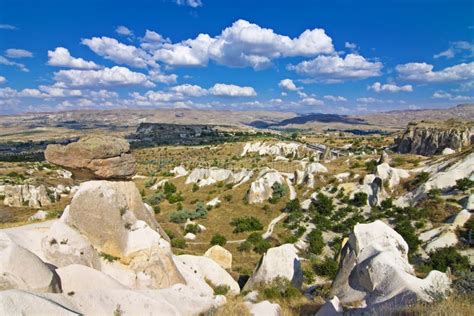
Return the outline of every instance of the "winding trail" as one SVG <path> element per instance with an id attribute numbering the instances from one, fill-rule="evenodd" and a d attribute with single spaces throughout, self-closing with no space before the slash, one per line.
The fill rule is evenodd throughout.
<path id="1" fill-rule="evenodd" d="M 262 239 L 266 239 L 270 238 L 273 233 L 274 228 L 276 224 L 288 216 L 288 214 L 286 213 L 281 213 L 281 214 L 273 219 L 272 220 L 269 224 L 266 231 L 262 234 Z M 206 242 L 187 242 L 187 244 L 192 245 L 206 245 L 210 243 Z M 230 240 L 226 242 L 230 244 L 239 243 L 243 242 L 247 239 L 240 239 L 238 240 Z"/>

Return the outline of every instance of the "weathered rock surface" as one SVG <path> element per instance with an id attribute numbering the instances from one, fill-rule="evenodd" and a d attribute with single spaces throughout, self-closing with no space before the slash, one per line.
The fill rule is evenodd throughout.
<path id="1" fill-rule="evenodd" d="M 26 206 L 34 208 L 39 208 L 47 206 L 52 204 L 52 200 L 45 186 L 43 185 L 36 186 L 28 184 L 22 185 L 4 185 L 4 205 L 12 207 L 19 207 Z"/>
<path id="2" fill-rule="evenodd" d="M 8 235 L 4 233 L 0 233 L 0 290 L 15 289 L 28 290 L 32 290 L 40 292 L 60 292 L 61 288 L 59 278 L 55 272 L 50 270 L 48 266 L 38 257 L 28 250 L 18 245 L 10 239 Z"/>
<path id="3" fill-rule="evenodd" d="M 409 153 L 430 156 L 437 154 L 441 154 L 446 147 L 456 151 L 462 150 L 462 148 L 471 144 L 471 138 L 472 132 L 471 127 L 460 122 L 446 122 L 441 127 L 439 123 L 421 122 L 419 123 L 410 123 L 402 136 L 396 139 L 397 151 L 401 153 Z"/>
<path id="4" fill-rule="evenodd" d="M 207 282 L 211 282 L 212 286 L 217 286 L 221 285 L 229 287 L 230 293 L 235 294 L 241 293 L 238 283 L 220 266 L 213 260 L 206 257 L 187 255 L 174 256 L 174 259 L 179 270 L 183 276 L 188 286 L 194 289 L 203 295 L 212 295 L 213 290 Z"/>
<path id="5" fill-rule="evenodd" d="M 104 290 L 106 291 L 120 289 L 125 289 L 127 288 L 116 280 L 105 274 L 95 269 L 79 264 L 73 264 L 55 270 L 60 277 L 62 289 L 64 293 L 76 292 L 90 290 Z"/>
<path id="6" fill-rule="evenodd" d="M 174 168 L 169 172 L 175 175 L 175 177 L 180 177 L 185 176 L 189 173 L 188 172 L 183 166 L 178 166 Z"/>
<path id="7" fill-rule="evenodd" d="M 344 311 L 342 306 L 337 296 L 335 296 L 330 300 L 325 303 L 318 311 L 315 316 L 337 316 L 341 315 L 342 316 Z"/>
<path id="8" fill-rule="evenodd" d="M 246 302 L 245 304 L 252 316 L 257 316 L 263 315 L 268 316 L 279 316 L 281 311 L 281 309 L 279 305 L 275 303 L 272 303 L 267 300 L 256 303 Z"/>
<path id="9" fill-rule="evenodd" d="M 264 168 L 259 174 L 256 180 L 251 183 L 250 189 L 248 195 L 248 200 L 250 204 L 258 203 L 262 203 L 268 199 L 272 196 L 273 192 L 272 186 L 276 183 L 284 184 L 285 180 L 280 172 L 272 169 Z"/>
<path id="10" fill-rule="evenodd" d="M 328 169 L 323 165 L 319 163 L 313 163 L 303 163 L 303 170 L 296 170 L 294 174 L 294 181 L 296 185 L 300 185 L 304 184 L 308 186 L 309 188 L 313 188 L 315 184 L 315 174 L 320 173 L 327 173 Z"/>
<path id="11" fill-rule="evenodd" d="M 430 302 L 436 293 L 443 294 L 449 290 L 450 281 L 446 274 L 434 270 L 424 279 L 420 279 L 415 276 L 413 267 L 408 263 L 408 246 L 401 236 L 382 221 L 376 221 L 369 224 L 359 224 L 354 227 L 353 233 L 349 236 L 349 240 L 343 248 L 341 255 L 340 268 L 332 286 L 332 294 L 338 297 L 342 304 L 351 305 L 365 306 L 365 310 L 373 312 L 377 310 L 395 308 L 419 300 Z"/>
<path id="12" fill-rule="evenodd" d="M 395 168 L 391 167 L 388 163 L 384 163 L 377 165 L 375 175 L 382 179 L 383 181 L 388 183 L 388 187 L 391 189 L 395 188 L 400 182 L 401 180 L 409 177 L 410 176 L 409 172 L 403 169 Z"/>
<path id="13" fill-rule="evenodd" d="M 301 287 L 303 281 L 303 277 L 300 260 L 297 254 L 297 250 L 293 244 L 285 244 L 278 247 L 270 248 L 263 256 L 260 263 L 244 287 L 245 290 L 251 290 L 255 288 L 259 285 L 269 283 L 279 277 L 284 278 L 291 281 L 292 285 L 298 288 Z"/>
<path id="14" fill-rule="evenodd" d="M 222 268 L 227 269 L 231 269 L 232 267 L 232 256 L 231 252 L 219 245 L 214 245 L 205 252 L 204 256 L 209 258 L 213 260 L 221 266 Z"/>
<path id="15" fill-rule="evenodd" d="M 73 172 L 78 177 L 102 179 L 126 179 L 132 177 L 135 173 L 136 164 L 134 156 L 130 152 L 130 146 L 125 139 L 109 136 L 88 136 L 80 139 L 78 142 L 71 143 L 65 146 L 59 145 L 48 145 L 45 151 L 45 157 L 48 162 L 58 165 Z"/>
<path id="16" fill-rule="evenodd" d="M 216 168 L 213 167 L 208 169 L 204 168 L 198 168 L 193 170 L 186 179 L 185 184 L 189 184 L 194 183 L 198 184 L 200 187 L 209 185 L 214 184 L 221 181 L 232 184 L 239 185 L 249 180 L 253 173 L 251 170 L 242 169 L 241 171 L 237 172 L 232 172 L 231 170 Z"/>
<path id="17" fill-rule="evenodd" d="M 246 143 L 240 156 L 244 156 L 250 153 L 257 153 L 261 156 L 267 155 L 274 156 L 280 156 L 285 157 L 289 156 L 293 157 L 297 157 L 302 146 L 300 144 L 294 143 L 276 142 L 278 143 L 268 142 L 256 142 L 252 143 Z"/>

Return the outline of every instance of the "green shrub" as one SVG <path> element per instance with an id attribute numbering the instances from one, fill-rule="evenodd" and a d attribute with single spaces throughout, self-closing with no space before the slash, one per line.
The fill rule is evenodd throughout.
<path id="1" fill-rule="evenodd" d="M 228 285 L 218 285 L 213 288 L 214 292 L 214 295 L 225 295 L 229 292 L 230 288 Z"/>
<path id="2" fill-rule="evenodd" d="M 245 216 L 246 217 L 234 218 L 230 223 L 231 225 L 235 227 L 233 233 L 238 233 L 248 231 L 256 231 L 261 230 L 263 229 L 263 225 L 261 223 L 257 218 L 253 217 Z"/>
<path id="3" fill-rule="evenodd" d="M 168 181 L 166 182 L 165 183 L 163 189 L 164 194 L 166 195 L 170 195 L 176 193 L 177 189 L 175 185 L 172 183 Z"/>
<path id="4" fill-rule="evenodd" d="M 321 262 L 313 264 L 313 268 L 316 274 L 328 277 L 328 278 L 333 279 L 336 277 L 338 270 L 338 262 L 334 259 L 329 257 L 325 257 L 325 259 Z"/>
<path id="5" fill-rule="evenodd" d="M 148 188 L 149 188 L 155 184 L 156 180 L 156 178 L 152 177 L 154 178 L 147 179 L 144 184 L 145 187 Z"/>
<path id="6" fill-rule="evenodd" d="M 274 204 L 278 202 L 286 193 L 286 189 L 284 185 L 278 182 L 275 182 L 272 186 L 272 196 L 269 200 L 270 203 Z"/>
<path id="7" fill-rule="evenodd" d="M 171 240 L 171 246 L 175 248 L 178 248 L 183 249 L 187 247 L 186 240 L 184 238 L 180 237 L 179 237 Z"/>
<path id="8" fill-rule="evenodd" d="M 312 253 L 317 255 L 321 254 L 322 251 L 325 244 L 322 236 L 322 232 L 316 228 L 307 235 L 307 240 L 309 243 L 308 251 Z"/>
<path id="9" fill-rule="evenodd" d="M 474 187 L 474 181 L 473 181 L 468 178 L 464 178 L 456 180 L 456 188 L 464 192 L 473 187 Z"/>
<path id="10" fill-rule="evenodd" d="M 182 223 L 186 222 L 187 219 L 191 217 L 191 213 L 186 210 L 178 210 L 170 213 L 169 218 L 170 221 L 174 223 Z"/>
<path id="11" fill-rule="evenodd" d="M 368 173 L 374 173 L 376 172 L 376 168 L 378 164 L 376 160 L 372 160 L 365 163 L 365 168 Z"/>
<path id="12" fill-rule="evenodd" d="M 101 257 L 105 260 L 109 262 L 111 262 L 119 260 L 121 258 L 102 252 L 100 252 L 99 255 Z"/>
<path id="13" fill-rule="evenodd" d="M 284 211 L 290 213 L 297 212 L 301 211 L 301 208 L 300 203 L 298 198 L 289 201 L 284 208 Z"/>
<path id="14" fill-rule="evenodd" d="M 263 289 L 258 289 L 259 295 L 259 300 L 282 301 L 293 301 L 301 298 L 302 294 L 297 288 L 293 287 L 290 281 L 285 278 L 279 277 L 275 279 L 270 283 L 262 284 Z"/>
<path id="15" fill-rule="evenodd" d="M 469 258 L 458 253 L 454 247 L 447 247 L 445 248 L 441 248 L 434 251 L 429 254 L 429 260 L 427 264 L 433 268 L 433 269 L 445 272 L 449 266 L 453 272 L 463 272 L 470 271 L 470 267 Z"/>
<path id="16" fill-rule="evenodd" d="M 310 207 L 310 211 L 314 211 L 314 210 L 322 215 L 328 216 L 331 215 L 331 214 L 334 209 L 333 199 L 332 198 L 327 196 L 322 193 L 318 193 L 316 198 L 317 198 L 315 202 L 314 200 Z"/>
<path id="17" fill-rule="evenodd" d="M 160 192 L 156 192 L 151 195 L 145 198 L 145 202 L 149 204 L 150 205 L 156 205 L 160 203 L 162 198 L 163 198 L 163 194 Z"/>
<path id="18" fill-rule="evenodd" d="M 186 225 L 185 229 L 185 233 L 189 233 L 196 234 L 200 232 L 201 231 L 198 224 L 189 224 L 187 225 Z"/>
<path id="19" fill-rule="evenodd" d="M 218 245 L 223 246 L 227 243 L 227 239 L 224 236 L 217 233 L 216 234 L 215 233 L 211 239 L 210 245 Z"/>
<path id="20" fill-rule="evenodd" d="M 395 227 L 395 230 L 401 235 L 408 245 L 409 247 L 409 254 L 412 254 L 416 252 L 421 242 L 418 238 L 415 230 L 411 223 L 407 220 L 403 220 L 403 221 L 398 222 Z"/>
<path id="21" fill-rule="evenodd" d="M 198 191 L 200 187 L 199 186 L 198 184 L 194 183 L 192 187 L 192 192 L 194 192 Z"/>
<path id="22" fill-rule="evenodd" d="M 247 241 L 243 241 L 245 242 L 240 243 L 238 247 L 237 248 L 238 251 L 243 252 L 247 252 L 251 250 L 253 245 L 251 245 L 253 244 Z"/>
<path id="23" fill-rule="evenodd" d="M 266 252 L 272 246 L 270 242 L 266 240 L 262 239 L 254 244 L 254 246 L 253 251 L 257 253 L 262 254 Z"/>
<path id="24" fill-rule="evenodd" d="M 355 193 L 353 198 L 351 202 L 351 204 L 357 207 L 362 207 L 366 205 L 367 204 L 368 196 L 366 193 L 362 192 L 359 192 Z"/>

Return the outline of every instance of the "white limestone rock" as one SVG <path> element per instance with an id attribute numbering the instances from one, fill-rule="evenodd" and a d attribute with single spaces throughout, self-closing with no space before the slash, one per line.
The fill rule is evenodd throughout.
<path id="1" fill-rule="evenodd" d="M 433 271 L 424 279 L 420 279 L 415 276 L 413 267 L 408 263 L 408 246 L 401 236 L 386 224 L 378 220 L 372 223 L 356 225 L 341 253 L 340 269 L 332 285 L 332 295 L 337 296 L 342 304 L 349 305 L 357 304 L 365 308 L 366 312 L 400 307 L 418 300 L 430 302 L 434 293 L 444 294 L 449 290 L 450 281 L 447 275 L 438 271 Z"/>
<path id="2" fill-rule="evenodd" d="M 46 211 L 40 210 L 28 218 L 29 223 L 30 222 L 34 221 L 38 221 L 45 220 L 47 218 L 48 214 L 48 212 Z"/>
<path id="3" fill-rule="evenodd" d="M 62 289 L 64 293 L 76 292 L 90 290 L 103 290 L 105 291 L 119 289 L 124 289 L 128 288 L 111 277 L 95 269 L 79 264 L 73 264 L 65 267 L 62 267 L 55 270 L 61 280 Z"/>
<path id="4" fill-rule="evenodd" d="M 184 167 L 180 165 L 173 168 L 170 172 L 170 173 L 174 174 L 176 178 L 180 177 L 185 176 L 189 173 L 188 172 Z"/>
<path id="5" fill-rule="evenodd" d="M 275 303 L 272 303 L 267 300 L 257 303 L 245 302 L 246 307 L 248 308 L 251 315 L 255 316 L 259 316 L 263 315 L 268 316 L 279 316 L 281 312 L 281 309 L 279 305 Z"/>
<path id="6" fill-rule="evenodd" d="M 40 292 L 61 292 L 60 280 L 56 273 L 49 268 L 41 259 L 31 252 L 13 242 L 7 234 L 2 232 L 0 235 L 0 290 L 14 289 L 27 290 L 32 290 Z"/>
<path id="7" fill-rule="evenodd" d="M 450 155 L 456 153 L 456 151 L 448 147 L 446 148 L 444 148 L 442 152 L 442 155 Z"/>
<path id="8" fill-rule="evenodd" d="M 217 263 L 223 268 L 229 271 L 232 267 L 232 256 L 231 252 L 219 245 L 214 245 L 205 252 L 204 256 L 209 258 L 213 260 Z"/>
<path id="9" fill-rule="evenodd" d="M 197 168 L 192 171 L 188 176 L 184 184 L 190 184 L 194 183 L 199 185 L 201 187 L 214 184 L 222 181 L 227 183 L 236 184 L 240 185 L 242 183 L 249 180 L 252 174 L 251 170 L 242 169 L 241 171 L 235 173 L 230 170 L 212 167 L 208 169 L 204 168 Z"/>
<path id="10" fill-rule="evenodd" d="M 388 183 L 388 187 L 391 189 L 395 188 L 400 182 L 401 180 L 409 177 L 410 176 L 409 172 L 403 169 L 395 168 L 391 167 L 388 163 L 384 163 L 377 165 L 375 175 L 382 179 L 383 181 Z"/>
<path id="11" fill-rule="evenodd" d="M 218 205 L 219 204 L 221 204 L 221 200 L 218 197 L 214 198 L 205 204 L 208 206 L 210 206 L 214 207 Z"/>
<path id="12" fill-rule="evenodd" d="M 276 183 L 284 184 L 285 180 L 280 172 L 272 169 L 264 168 L 260 173 L 255 181 L 251 183 L 250 189 L 248 194 L 248 198 L 249 204 L 261 203 L 267 200 L 272 196 L 273 192 L 272 186 Z"/>
<path id="13" fill-rule="evenodd" d="M 245 285 L 244 290 L 251 290 L 257 287 L 261 284 L 269 283 L 279 277 L 281 277 L 291 281 L 292 285 L 298 288 L 302 286 L 303 278 L 300 260 L 297 254 L 297 250 L 293 244 L 285 244 L 278 247 L 270 248 L 263 256 L 259 265 Z"/>
<path id="14" fill-rule="evenodd" d="M 203 295 L 212 295 L 213 291 L 209 284 L 207 284 L 206 279 L 210 281 L 214 287 L 221 285 L 229 287 L 229 292 L 235 295 L 241 292 L 238 283 L 218 264 L 213 260 L 207 257 L 187 255 L 181 255 L 179 256 L 174 256 L 174 260 L 179 270 L 183 276 L 188 286 L 194 289 Z"/>
<path id="15" fill-rule="evenodd" d="M 192 233 L 188 232 L 190 233 L 187 233 L 184 237 L 184 239 L 191 241 L 197 240 L 196 239 L 196 235 Z"/>

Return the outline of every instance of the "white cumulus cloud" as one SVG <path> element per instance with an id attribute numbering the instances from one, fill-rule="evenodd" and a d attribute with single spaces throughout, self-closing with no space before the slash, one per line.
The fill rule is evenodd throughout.
<path id="1" fill-rule="evenodd" d="M 171 91 L 185 95 L 189 96 L 198 97 L 202 96 L 207 95 L 208 91 L 205 89 L 197 85 L 185 84 L 176 86 L 170 88 Z"/>
<path id="2" fill-rule="evenodd" d="M 394 93 L 399 92 L 410 92 L 414 91 L 412 85 L 408 85 L 398 86 L 394 84 L 382 84 L 379 82 L 375 82 L 375 83 L 369 86 L 368 85 L 368 90 L 372 90 L 376 92 L 390 92 Z"/>
<path id="3" fill-rule="evenodd" d="M 133 36 L 133 32 L 128 28 L 126 26 L 120 25 L 122 26 L 118 26 L 115 30 L 116 33 L 123 36 Z"/>
<path id="4" fill-rule="evenodd" d="M 337 55 L 327 56 L 322 55 L 308 61 L 304 61 L 296 65 L 289 65 L 288 69 L 293 70 L 302 75 L 323 79 L 334 79 L 338 80 L 349 79 L 362 79 L 379 76 L 381 75 L 381 70 L 383 66 L 381 62 L 372 62 L 357 54 L 348 54 L 343 58 Z"/>
<path id="5" fill-rule="evenodd" d="M 189 6 L 193 8 L 201 7 L 203 4 L 201 0 L 175 0 L 175 2 L 179 5 L 185 6 Z"/>
<path id="6" fill-rule="evenodd" d="M 19 68 L 19 70 L 23 71 L 24 72 L 29 72 L 29 70 L 24 64 L 20 63 L 14 62 L 8 59 L 3 56 L 0 56 L 0 65 L 15 66 Z"/>
<path id="7" fill-rule="evenodd" d="M 147 76 L 141 73 L 131 71 L 127 68 L 118 66 L 114 66 L 114 67 L 97 70 L 78 70 L 74 69 L 70 70 L 60 70 L 54 74 L 54 79 L 57 83 L 56 85 L 63 87 L 102 87 L 125 86 L 132 86 L 134 85 L 150 87 L 155 85 L 149 80 Z"/>
<path id="8" fill-rule="evenodd" d="M 320 106 L 324 105 L 324 103 L 323 101 L 312 97 L 307 97 L 309 98 L 303 98 L 300 102 L 301 104 L 311 106 Z"/>
<path id="9" fill-rule="evenodd" d="M 337 102 L 346 102 L 347 100 L 348 99 L 342 96 L 325 95 L 323 98 L 330 101 Z"/>
<path id="10" fill-rule="evenodd" d="M 209 92 L 213 95 L 219 96 L 236 97 L 247 97 L 256 96 L 257 94 L 253 87 L 245 86 L 240 86 L 232 84 L 226 84 L 218 83 L 209 89 Z"/>
<path id="11" fill-rule="evenodd" d="M 284 79 L 279 82 L 279 87 L 283 89 L 285 89 L 291 91 L 296 91 L 302 89 L 299 87 L 297 87 L 291 79 Z"/>
<path id="12" fill-rule="evenodd" d="M 437 99 L 447 99 L 453 101 L 469 101 L 474 99 L 473 97 L 469 96 L 457 95 L 453 95 L 444 91 L 440 90 L 438 91 L 436 91 L 432 96 L 432 98 Z"/>
<path id="13" fill-rule="evenodd" d="M 436 71 L 433 71 L 434 66 L 426 63 L 410 63 L 397 65 L 395 70 L 399 73 L 399 77 L 404 80 L 423 82 L 449 82 L 473 79 L 474 77 L 474 61 L 469 63 L 462 63 Z"/>
<path id="14" fill-rule="evenodd" d="M 91 61 L 87 61 L 81 58 L 76 58 L 72 57 L 67 49 L 63 47 L 58 47 L 53 51 L 48 51 L 48 65 L 52 66 L 72 68 L 81 69 L 98 69 L 102 67 Z"/>

